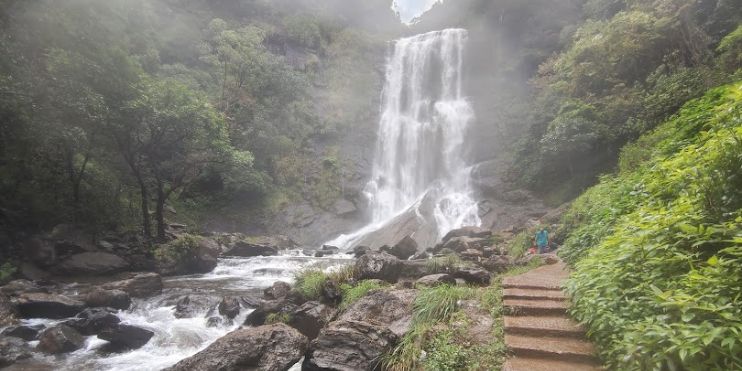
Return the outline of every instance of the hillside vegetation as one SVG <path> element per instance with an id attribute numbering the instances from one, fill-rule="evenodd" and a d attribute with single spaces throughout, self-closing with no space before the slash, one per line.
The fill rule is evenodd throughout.
<path id="1" fill-rule="evenodd" d="M 709 91 L 704 97 L 687 103 L 675 117 L 621 150 L 619 173 L 605 177 L 576 200 L 564 220 L 568 237 L 561 252 L 562 256 L 576 268 L 567 288 L 574 300 L 573 314 L 588 325 L 591 337 L 600 345 L 605 361 L 614 369 L 629 370 L 665 369 L 714 370 L 742 369 L 742 209 L 742 81 Z"/>

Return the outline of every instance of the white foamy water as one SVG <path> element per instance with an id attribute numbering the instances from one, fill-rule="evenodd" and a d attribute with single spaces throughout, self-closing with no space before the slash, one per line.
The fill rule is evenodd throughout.
<path id="1" fill-rule="evenodd" d="M 370 202 L 371 222 L 367 226 L 353 233 L 340 236 L 327 244 L 348 248 L 354 246 L 365 236 L 386 227 L 390 221 L 407 212 L 414 211 L 424 224 L 433 224 L 431 228 L 440 239 L 448 230 L 466 225 L 480 226 L 481 222 L 477 213 L 477 205 L 473 198 L 470 183 L 470 168 L 464 161 L 464 141 L 467 129 L 474 116 L 472 107 L 463 94 L 462 87 L 463 52 L 467 38 L 467 31 L 462 29 L 447 29 L 396 40 L 387 62 L 377 143 L 371 179 L 364 190 Z M 432 215 L 427 215 L 420 206 L 426 197 L 432 197 L 434 204 Z"/>
<path id="2" fill-rule="evenodd" d="M 36 355 L 33 359 L 11 366 L 10 370 L 54 370 L 69 371 L 92 370 L 137 371 L 154 371 L 168 367 L 198 352 L 229 332 L 238 329 L 252 309 L 243 309 L 232 323 L 224 323 L 215 327 L 207 327 L 207 317 L 219 314 L 210 312 L 223 296 L 259 297 L 264 289 L 278 280 L 293 282 L 295 273 L 305 268 L 317 268 L 329 270 L 350 262 L 350 257 L 343 255 L 321 258 L 303 256 L 300 251 L 289 251 L 279 256 L 244 258 L 220 258 L 217 267 L 209 274 L 171 277 L 163 279 L 165 287 L 162 294 L 148 299 L 136 300 L 129 310 L 116 313 L 122 322 L 150 330 L 156 333 L 143 348 L 117 354 L 105 354 L 98 351 L 107 342 L 92 336 L 88 337 L 84 348 L 70 354 L 57 357 Z M 176 318 L 174 314 L 176 300 L 187 295 L 194 297 L 207 298 L 212 304 L 190 318 Z M 30 319 L 22 321 L 27 324 L 42 324 L 50 326 L 65 320 Z"/>

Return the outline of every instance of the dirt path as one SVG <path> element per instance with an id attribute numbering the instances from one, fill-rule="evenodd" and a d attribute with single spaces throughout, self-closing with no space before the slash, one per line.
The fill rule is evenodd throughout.
<path id="1" fill-rule="evenodd" d="M 504 317 L 505 343 L 512 355 L 503 367 L 503 371 L 568 371 L 601 370 L 600 364 L 592 344 L 585 340 L 584 330 L 567 315 L 568 302 L 560 287 L 569 274 L 565 264 L 560 261 L 556 264 L 543 266 L 518 276 L 508 277 L 503 280 L 503 297 L 507 315 Z"/>

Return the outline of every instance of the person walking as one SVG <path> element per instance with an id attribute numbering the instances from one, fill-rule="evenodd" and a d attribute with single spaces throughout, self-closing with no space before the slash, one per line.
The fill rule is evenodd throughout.
<path id="1" fill-rule="evenodd" d="M 536 234 L 535 237 L 536 243 L 538 247 L 538 253 L 541 254 L 546 253 L 548 248 L 549 242 L 549 236 L 546 227 L 542 227 Z"/>

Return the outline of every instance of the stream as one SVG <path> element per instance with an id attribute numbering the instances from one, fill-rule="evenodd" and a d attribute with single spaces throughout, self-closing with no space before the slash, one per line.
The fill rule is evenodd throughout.
<path id="1" fill-rule="evenodd" d="M 328 270 L 351 262 L 351 256 L 346 255 L 318 258 L 306 256 L 299 251 L 286 251 L 277 256 L 245 258 L 220 258 L 217 267 L 208 274 L 168 277 L 163 278 L 163 292 L 159 295 L 145 299 L 135 299 L 130 309 L 116 313 L 122 322 L 147 329 L 156 333 L 145 346 L 132 351 L 116 354 L 105 354 L 98 351 L 106 342 L 94 336 L 87 337 L 85 347 L 70 354 L 58 356 L 44 356 L 40 353 L 35 353 L 34 358 L 14 364 L 7 370 L 43 370 L 78 371 L 82 370 L 153 371 L 168 367 L 198 352 L 229 332 L 237 329 L 252 310 L 243 308 L 232 323 L 223 323 L 213 327 L 207 326 L 207 318 L 223 296 L 234 296 L 260 298 L 263 290 L 279 280 L 291 283 L 296 272 L 308 268 L 317 268 Z M 175 302 L 186 295 L 200 299 L 210 304 L 189 318 L 176 318 L 175 313 Z M 66 320 L 30 319 L 23 320 L 23 324 L 43 324 L 47 327 Z M 71 284 L 64 288 L 65 293 L 73 294 L 80 289 L 79 285 Z M 30 344 L 35 347 L 38 340 Z"/>

